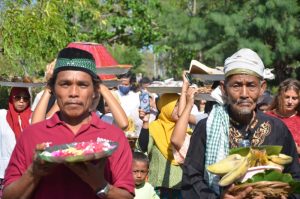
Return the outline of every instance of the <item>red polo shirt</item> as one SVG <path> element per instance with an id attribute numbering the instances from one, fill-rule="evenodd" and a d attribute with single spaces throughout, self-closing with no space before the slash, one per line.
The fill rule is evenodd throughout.
<path id="1" fill-rule="evenodd" d="M 59 119 L 58 114 L 55 114 L 52 118 L 30 126 L 24 130 L 13 152 L 5 174 L 5 178 L 4 187 L 19 179 L 31 163 L 32 163 L 36 145 L 45 142 L 52 142 L 53 145 L 58 145 L 68 143 L 95 140 L 99 137 L 117 142 L 119 145 L 116 151 L 109 157 L 105 167 L 105 179 L 111 184 L 119 188 L 125 189 L 131 193 L 134 193 L 134 182 L 132 172 L 132 153 L 128 142 L 123 132 L 118 128 L 102 121 L 93 113 L 91 123 L 82 125 L 81 127 L 76 135 L 68 128 L 64 122 Z M 68 198 L 77 199 L 97 199 L 96 195 L 90 186 L 84 182 L 74 173 L 62 164 L 60 164 L 55 168 L 54 172 L 49 175 L 42 178 L 34 194 L 33 198 L 54 199 L 64 199 Z"/>

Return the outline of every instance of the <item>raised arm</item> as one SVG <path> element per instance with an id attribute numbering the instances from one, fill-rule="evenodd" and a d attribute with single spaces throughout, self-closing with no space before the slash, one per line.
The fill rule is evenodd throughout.
<path id="1" fill-rule="evenodd" d="M 179 99 L 178 107 L 178 111 L 177 113 L 178 119 L 177 117 L 176 122 L 182 114 L 186 106 L 186 99 L 187 91 L 190 85 L 186 77 L 186 73 L 189 71 L 183 71 L 182 76 L 183 83 L 181 91 L 181 95 Z M 196 122 L 196 117 L 194 115 L 190 114 L 188 120 L 189 123 L 196 125 L 197 121 Z"/>
<path id="2" fill-rule="evenodd" d="M 46 116 L 46 118 L 48 118 L 55 114 L 56 112 L 60 110 L 60 109 L 58 105 L 56 99 L 53 105 L 47 113 Z"/>
<path id="3" fill-rule="evenodd" d="M 139 109 L 139 116 L 143 123 L 140 134 L 138 138 L 138 141 L 140 149 L 144 152 L 148 152 L 147 151 L 149 140 L 149 114 L 145 113 L 143 110 Z"/>
<path id="4" fill-rule="evenodd" d="M 32 124 L 45 120 L 46 118 L 52 116 L 55 112 L 59 110 L 58 106 L 56 105 L 53 109 L 53 107 L 50 109 L 52 114 L 49 113 L 46 117 L 48 104 L 51 96 L 51 89 L 47 86 L 46 86 L 40 100 L 39 101 L 37 105 L 32 114 L 31 123 Z M 53 61 L 53 62 L 47 65 L 45 76 L 47 82 L 52 76 L 56 60 Z"/>
<path id="5" fill-rule="evenodd" d="M 182 76 L 183 83 L 181 91 L 181 95 L 179 99 L 178 110 L 178 117 L 180 117 L 183 112 L 184 108 L 185 110 L 186 102 L 186 94 L 189 87 L 189 83 L 185 76 L 187 72 L 188 71 L 183 71 Z"/>
<path id="6" fill-rule="evenodd" d="M 173 146 L 174 146 L 176 150 L 180 150 L 183 144 L 185 139 L 189 121 L 191 111 L 194 104 L 194 96 L 196 92 L 197 94 L 197 89 L 190 87 L 186 93 L 186 95 L 185 95 L 187 103 L 181 115 L 177 121 L 171 137 L 171 142 Z"/>
<path id="7" fill-rule="evenodd" d="M 127 128 L 128 124 L 128 120 L 126 115 L 123 109 L 119 103 L 112 94 L 111 92 L 105 85 L 101 84 L 100 83 L 99 92 L 103 97 L 110 109 L 114 119 L 119 127 L 124 130 L 125 129 Z"/>
<path id="8" fill-rule="evenodd" d="M 51 96 L 51 91 L 47 86 L 44 90 L 43 94 L 42 94 L 41 98 L 38 103 L 32 114 L 31 123 L 32 124 L 38 123 L 39 122 L 45 120 L 46 116 L 46 113 L 49 100 Z"/>

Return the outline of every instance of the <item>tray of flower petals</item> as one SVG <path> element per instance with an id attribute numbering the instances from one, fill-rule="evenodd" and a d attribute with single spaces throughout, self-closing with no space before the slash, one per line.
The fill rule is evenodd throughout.
<path id="1" fill-rule="evenodd" d="M 69 162 L 80 162 L 93 160 L 98 159 L 109 156 L 117 149 L 119 143 L 108 140 L 103 139 L 95 141 L 79 142 L 74 142 L 72 143 L 53 146 L 46 147 L 44 150 L 36 152 L 39 158 L 48 162 L 60 163 Z"/>

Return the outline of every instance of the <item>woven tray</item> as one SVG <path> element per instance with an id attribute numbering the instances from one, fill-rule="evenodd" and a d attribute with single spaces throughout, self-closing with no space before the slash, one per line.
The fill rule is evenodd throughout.
<path id="1" fill-rule="evenodd" d="M 233 188 L 232 192 L 233 194 L 237 192 L 239 192 L 250 186 L 254 188 L 253 189 L 247 196 L 248 199 L 254 198 L 259 196 L 263 196 L 266 199 L 277 199 L 282 197 L 280 196 L 286 196 L 286 198 L 291 191 L 291 188 L 288 183 L 281 182 L 277 181 L 260 181 L 260 182 L 237 185 L 234 187 Z"/>

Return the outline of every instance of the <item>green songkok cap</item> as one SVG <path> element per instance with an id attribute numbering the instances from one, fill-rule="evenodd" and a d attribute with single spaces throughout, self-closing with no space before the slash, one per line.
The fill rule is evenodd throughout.
<path id="1" fill-rule="evenodd" d="M 93 55 L 86 51 L 80 49 L 74 48 L 64 48 L 64 49 L 60 51 L 55 64 L 54 73 L 58 73 L 59 71 L 68 70 L 77 70 L 81 71 L 86 72 L 92 76 L 97 78 L 96 67 L 95 61 L 93 57 Z"/>

